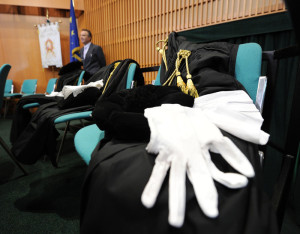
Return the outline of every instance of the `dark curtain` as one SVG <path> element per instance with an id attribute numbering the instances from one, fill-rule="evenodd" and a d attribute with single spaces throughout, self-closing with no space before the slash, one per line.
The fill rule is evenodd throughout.
<path id="1" fill-rule="evenodd" d="M 286 143 L 288 139 L 287 133 L 289 125 L 290 116 L 292 105 L 293 97 L 299 63 L 299 56 L 295 57 L 289 58 L 279 60 L 278 68 L 277 72 L 276 83 L 273 100 L 272 101 L 270 125 L 269 134 L 270 132 L 270 141 L 279 148 L 284 151 Z M 285 48 L 296 44 L 295 35 L 292 30 L 277 32 L 257 35 L 247 36 L 239 38 L 235 38 L 228 40 L 233 43 L 242 44 L 240 43 L 254 42 L 258 43 L 262 47 L 263 51 L 270 51 Z M 263 178 L 265 191 L 271 196 L 281 168 L 283 153 L 271 147 L 267 147 L 265 153 L 264 172 L 264 176 Z M 267 68 L 265 63 L 263 63 L 262 70 L 262 74 L 265 75 Z"/>

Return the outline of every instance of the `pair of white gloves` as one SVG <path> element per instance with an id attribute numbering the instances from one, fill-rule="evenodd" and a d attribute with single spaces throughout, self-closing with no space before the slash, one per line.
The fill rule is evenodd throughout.
<path id="1" fill-rule="evenodd" d="M 82 85 L 76 86 L 65 85 L 62 90 L 62 94 L 63 94 L 65 100 L 69 95 L 73 94 L 74 97 L 81 93 L 86 89 L 90 87 L 95 87 L 99 89 L 103 87 L 103 81 L 101 78 L 101 80 L 94 82 L 90 82 L 90 83 L 86 85 Z"/>
<path id="2" fill-rule="evenodd" d="M 229 138 L 223 136 L 218 128 L 207 116 L 202 108 L 191 108 L 185 107 L 175 104 L 166 104 L 159 107 L 150 108 L 145 110 L 145 116 L 148 120 L 151 132 L 150 141 L 146 149 L 150 153 L 158 154 L 151 176 L 143 192 L 141 200 L 144 205 L 149 208 L 153 207 L 168 170 L 170 170 L 169 177 L 169 222 L 171 226 L 180 227 L 183 225 L 185 214 L 186 190 L 185 183 L 187 175 L 194 189 L 197 201 L 205 215 L 212 218 L 218 217 L 218 194 L 214 184 L 214 180 L 231 189 L 246 187 L 249 179 L 255 175 L 253 168 L 251 164 L 246 157 L 234 144 Z M 211 159 L 209 151 L 219 153 L 238 173 L 225 173 L 219 170 L 214 164 Z"/>
<path id="3" fill-rule="evenodd" d="M 100 80 L 95 82 L 90 82 L 89 84 L 85 85 L 73 86 L 69 85 L 65 85 L 63 88 L 61 92 L 53 92 L 50 94 L 45 96 L 52 97 L 56 96 L 63 97 L 65 98 L 63 99 L 67 99 L 72 93 L 75 98 L 78 94 L 79 94 L 83 92 L 86 89 L 90 87 L 95 87 L 99 89 L 103 87 L 104 83 L 103 84 L 103 79 Z"/>

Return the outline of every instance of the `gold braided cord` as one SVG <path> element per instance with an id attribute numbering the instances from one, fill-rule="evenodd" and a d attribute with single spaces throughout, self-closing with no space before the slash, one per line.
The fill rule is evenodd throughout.
<path id="1" fill-rule="evenodd" d="M 182 59 L 182 57 L 181 59 L 179 53 L 177 53 L 177 58 L 175 62 L 175 69 L 168 79 L 167 79 L 163 85 L 164 86 L 166 85 L 170 86 L 172 82 L 175 77 L 177 72 L 179 72 L 179 67 L 181 63 Z"/>
<path id="2" fill-rule="evenodd" d="M 187 81 L 187 86 L 186 84 L 187 94 L 190 94 L 188 95 L 193 96 L 195 98 L 199 97 L 196 87 L 195 88 L 194 84 L 192 80 L 192 77 L 189 71 L 188 62 L 188 57 L 189 57 L 191 53 L 190 50 L 188 54 L 187 52 L 185 55 L 186 66 L 187 76 L 186 75 Z"/>
<path id="3" fill-rule="evenodd" d="M 177 54 L 177 58 L 175 64 L 176 62 L 175 66 L 177 81 L 177 85 L 181 90 L 182 92 L 187 93 L 187 87 L 183 80 L 181 76 L 181 74 L 179 70 L 180 65 L 182 61 L 182 59 L 183 59 L 187 56 L 186 54 L 190 51 L 180 50 Z"/>
<path id="4" fill-rule="evenodd" d="M 177 86 L 185 93 L 196 98 L 197 97 L 199 97 L 197 90 L 192 80 L 192 77 L 189 70 L 188 63 L 188 58 L 191 54 L 191 51 L 185 50 L 180 50 L 177 54 L 177 58 L 175 62 L 175 69 L 173 73 L 170 76 L 163 85 L 168 85 L 170 86 L 176 75 L 177 79 Z M 183 59 L 185 59 L 185 62 L 187 74 L 186 79 L 187 77 L 187 84 L 185 84 L 181 76 L 181 74 L 179 70 L 180 65 Z"/>
<path id="5" fill-rule="evenodd" d="M 158 40 L 160 41 L 156 42 L 155 47 L 156 45 L 156 50 L 161 54 L 162 54 L 163 61 L 165 65 L 166 69 L 167 72 L 168 69 L 166 55 L 166 47 L 168 43 L 168 38 L 164 39 L 166 40 Z M 158 45 L 158 43 L 159 43 L 162 42 L 164 43 L 162 50 Z"/>
<path id="6" fill-rule="evenodd" d="M 176 70 L 174 70 L 172 74 L 170 76 L 165 82 L 165 83 L 162 84 L 162 86 L 168 85 L 169 87 L 172 82 L 175 76 Z"/>
<path id="7" fill-rule="evenodd" d="M 114 65 L 113 71 L 111 72 L 108 79 L 106 83 L 103 91 L 102 93 L 103 95 L 106 90 L 108 83 L 109 83 L 112 76 L 117 67 L 120 63 L 121 62 L 116 62 Z"/>
<path id="8" fill-rule="evenodd" d="M 191 53 L 189 50 L 190 53 L 187 53 L 184 58 L 185 58 L 186 65 L 187 77 L 189 76 L 191 79 L 191 75 L 189 71 L 188 62 L 188 57 L 189 57 Z"/>

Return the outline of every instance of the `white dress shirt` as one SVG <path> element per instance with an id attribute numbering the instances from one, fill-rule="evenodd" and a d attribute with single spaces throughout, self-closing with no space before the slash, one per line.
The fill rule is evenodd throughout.
<path id="1" fill-rule="evenodd" d="M 89 44 L 84 45 L 84 49 L 83 58 L 84 60 L 89 49 L 91 42 L 87 43 Z"/>

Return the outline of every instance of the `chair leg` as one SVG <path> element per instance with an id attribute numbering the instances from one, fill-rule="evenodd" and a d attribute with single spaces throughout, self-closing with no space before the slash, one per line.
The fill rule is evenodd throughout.
<path id="1" fill-rule="evenodd" d="M 20 169 L 23 173 L 24 175 L 28 175 L 28 174 L 21 164 L 20 164 L 14 156 L 13 154 L 2 138 L 0 136 L 0 143 L 5 150 L 14 162 Z"/>
<path id="2" fill-rule="evenodd" d="M 60 144 L 56 159 L 56 163 L 58 166 L 59 158 L 61 154 L 65 139 L 67 133 L 69 129 L 70 121 L 67 121 L 63 136 Z"/>

